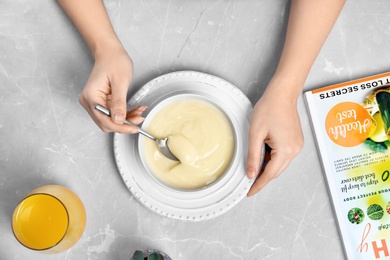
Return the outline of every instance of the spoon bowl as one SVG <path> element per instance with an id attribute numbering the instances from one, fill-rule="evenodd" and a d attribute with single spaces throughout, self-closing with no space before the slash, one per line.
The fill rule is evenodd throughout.
<path id="1" fill-rule="evenodd" d="M 168 139 L 167 137 L 162 139 L 158 139 L 158 138 L 152 135 L 135 124 L 130 121 L 126 119 L 124 123 L 135 127 L 138 129 L 139 133 L 155 141 L 157 144 L 161 153 L 167 158 L 174 161 L 179 161 L 179 159 L 174 155 L 172 153 L 169 148 L 167 143 Z M 95 109 L 104 114 L 108 116 L 112 116 L 111 115 L 110 111 L 106 108 L 102 106 L 97 104 L 96 106 L 95 104 Z"/>

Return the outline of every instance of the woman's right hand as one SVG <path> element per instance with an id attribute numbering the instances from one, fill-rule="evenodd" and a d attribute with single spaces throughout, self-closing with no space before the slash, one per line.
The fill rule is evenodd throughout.
<path id="1" fill-rule="evenodd" d="M 95 54 L 95 63 L 89 78 L 79 98 L 80 104 L 84 107 L 95 122 L 104 132 L 135 133 L 139 131 L 133 126 L 124 124 L 124 120 L 127 119 L 136 124 L 140 124 L 144 119 L 141 114 L 148 108 L 144 106 L 140 106 L 131 111 L 127 111 L 126 102 L 127 92 L 131 82 L 133 73 L 133 64 L 131 59 L 121 45 L 120 47 L 99 53 Z M 96 104 L 107 107 L 111 113 L 111 118 L 101 113 L 94 108 Z"/>

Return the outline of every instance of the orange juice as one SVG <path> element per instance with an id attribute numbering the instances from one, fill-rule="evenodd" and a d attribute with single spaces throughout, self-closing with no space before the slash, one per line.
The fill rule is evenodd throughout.
<path id="1" fill-rule="evenodd" d="M 47 194 L 34 194 L 22 201 L 17 208 L 13 217 L 13 229 L 16 237 L 21 243 L 27 247 L 38 250 L 42 250 L 50 248 L 54 246 L 60 242 L 64 236 L 67 230 L 69 220 L 67 211 L 63 204 L 56 198 Z"/>
<path id="2" fill-rule="evenodd" d="M 12 224 L 13 231 L 18 241 L 23 245 L 31 249 L 43 251 L 47 253 L 57 253 L 67 250 L 77 242 L 81 236 L 85 228 L 86 222 L 86 215 L 84 206 L 78 196 L 67 188 L 57 185 L 47 185 L 38 188 L 29 193 L 26 198 L 22 200 L 16 208 L 13 215 Z"/>

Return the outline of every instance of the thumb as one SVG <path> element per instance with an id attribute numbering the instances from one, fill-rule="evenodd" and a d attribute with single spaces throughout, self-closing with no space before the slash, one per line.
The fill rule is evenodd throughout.
<path id="1" fill-rule="evenodd" d="M 126 117 L 127 112 L 126 99 L 128 87 L 128 84 L 115 84 L 115 82 L 112 82 L 111 107 L 110 106 L 111 117 L 113 121 L 117 124 L 123 124 Z"/>
<path id="2" fill-rule="evenodd" d="M 247 173 L 247 177 L 250 179 L 254 179 L 258 174 L 260 170 L 260 165 L 262 160 L 263 152 L 263 142 L 264 138 L 260 138 L 259 136 L 250 135 L 249 137 L 249 141 L 248 154 L 246 171 Z"/>

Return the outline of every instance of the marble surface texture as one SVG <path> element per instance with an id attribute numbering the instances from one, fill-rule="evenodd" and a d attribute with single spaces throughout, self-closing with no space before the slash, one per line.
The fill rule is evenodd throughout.
<path id="1" fill-rule="evenodd" d="M 142 206 L 129 192 L 118 173 L 113 156 L 112 135 L 101 132 L 78 102 L 78 96 L 87 80 L 93 64 L 89 51 L 77 31 L 55 1 L 1 0 L 0 6 L 0 259 L 79 260 L 127 260 L 135 249 L 156 248 L 165 251 L 175 260 L 210 259 L 250 260 L 255 259 L 344 259 L 344 254 L 303 99 L 298 103 L 305 140 L 305 148 L 284 173 L 254 197 L 245 199 L 230 211 L 220 217 L 200 223 L 188 223 L 161 217 Z M 129 96 L 151 79 L 165 73 L 180 70 L 196 70 L 216 75 L 230 81 L 242 90 L 254 104 L 261 96 L 277 65 L 285 34 L 290 1 L 245 0 L 239 1 L 179 1 L 110 0 L 105 3 L 116 32 L 135 62 L 135 73 Z M 390 2 L 386 0 L 371 1 L 355 0 L 348 1 L 313 66 L 305 85 L 305 90 L 389 71 L 390 49 Z M 77 244 L 66 252 L 54 255 L 46 255 L 26 249 L 17 242 L 11 231 L 11 215 L 16 205 L 31 189 L 46 184 L 60 184 L 68 187 L 77 193 L 84 203 L 88 214 L 86 230 Z"/>

